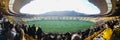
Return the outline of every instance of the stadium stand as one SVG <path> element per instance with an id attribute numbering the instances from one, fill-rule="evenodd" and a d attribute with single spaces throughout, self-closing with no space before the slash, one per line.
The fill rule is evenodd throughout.
<path id="1" fill-rule="evenodd" d="M 40 27 L 36 27 L 36 26 L 34 23 L 31 27 L 30 25 L 28 26 L 24 24 L 20 25 L 22 24 L 12 24 L 8 21 L 5 19 L 7 21 L 3 21 L 0 25 L 1 25 L 0 28 L 0 36 L 1 34 L 0 38 L 1 40 L 5 39 L 3 40 L 72 40 L 70 39 L 75 40 L 94 40 L 101 39 L 106 40 L 115 39 L 114 37 L 117 37 L 115 36 L 113 35 L 120 35 L 115 32 L 118 30 L 119 30 L 119 25 L 118 27 L 119 23 L 118 20 L 119 22 L 119 20 L 115 18 L 115 19 L 110 20 L 106 21 L 105 21 L 100 25 L 99 26 L 97 25 L 94 26 L 89 29 L 83 30 L 79 30 L 81 31 L 70 33 L 72 32 L 62 33 L 63 34 L 55 33 L 47 33 L 42 31 Z M 116 40 L 117 39 L 119 38 L 116 38 Z"/>

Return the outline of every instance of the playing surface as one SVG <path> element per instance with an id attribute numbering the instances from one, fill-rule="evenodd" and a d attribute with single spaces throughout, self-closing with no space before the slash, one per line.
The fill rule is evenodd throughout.
<path id="1" fill-rule="evenodd" d="M 76 20 L 38 20 L 40 21 L 36 20 L 38 21 L 29 21 L 25 23 L 31 25 L 33 24 L 37 24 L 35 25 L 41 27 L 44 32 L 48 32 L 57 33 L 63 33 L 70 32 L 74 32 L 85 29 L 89 28 L 89 27 L 94 25 L 94 22 L 86 21 L 84 21 L 80 20 L 82 21 Z"/>

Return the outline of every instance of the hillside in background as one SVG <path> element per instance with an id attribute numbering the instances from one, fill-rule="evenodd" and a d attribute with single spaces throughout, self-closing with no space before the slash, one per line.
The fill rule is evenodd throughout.
<path id="1" fill-rule="evenodd" d="M 74 11 L 54 11 L 52 12 L 48 12 L 44 14 L 41 14 L 41 16 L 85 16 L 85 14 L 76 12 Z"/>

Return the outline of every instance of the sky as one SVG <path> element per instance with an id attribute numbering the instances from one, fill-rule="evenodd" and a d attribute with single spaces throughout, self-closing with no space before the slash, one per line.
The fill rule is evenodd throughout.
<path id="1" fill-rule="evenodd" d="M 34 0 L 32 1 L 21 8 L 20 11 L 21 13 L 32 14 L 43 14 L 48 12 L 57 11 L 76 11 L 77 12 L 86 14 L 90 15 L 93 14 L 91 15 L 95 14 L 99 14 L 100 12 L 99 8 L 98 8 L 93 4 L 91 3 L 87 0 Z"/>

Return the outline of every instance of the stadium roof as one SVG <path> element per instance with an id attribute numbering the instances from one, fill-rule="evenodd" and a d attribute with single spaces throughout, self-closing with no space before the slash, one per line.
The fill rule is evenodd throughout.
<path id="1" fill-rule="evenodd" d="M 100 12 L 101 10 L 100 15 L 108 14 L 106 15 L 113 15 L 113 12 L 115 15 L 116 9 L 118 9 L 120 8 L 115 6 L 118 4 L 120 4 L 120 1 L 118 0 L 89 0 L 90 2 L 97 6 L 100 10 Z M 6 9 L 4 10 L 8 13 L 9 11 L 10 15 L 13 14 L 21 14 L 20 11 L 21 8 L 25 5 L 31 1 L 33 0 L 1 0 L 3 1 L 0 0 L 0 4 L 1 4 L 0 7 L 1 8 Z M 5 7 L 2 7 L 1 5 L 5 5 Z"/>

